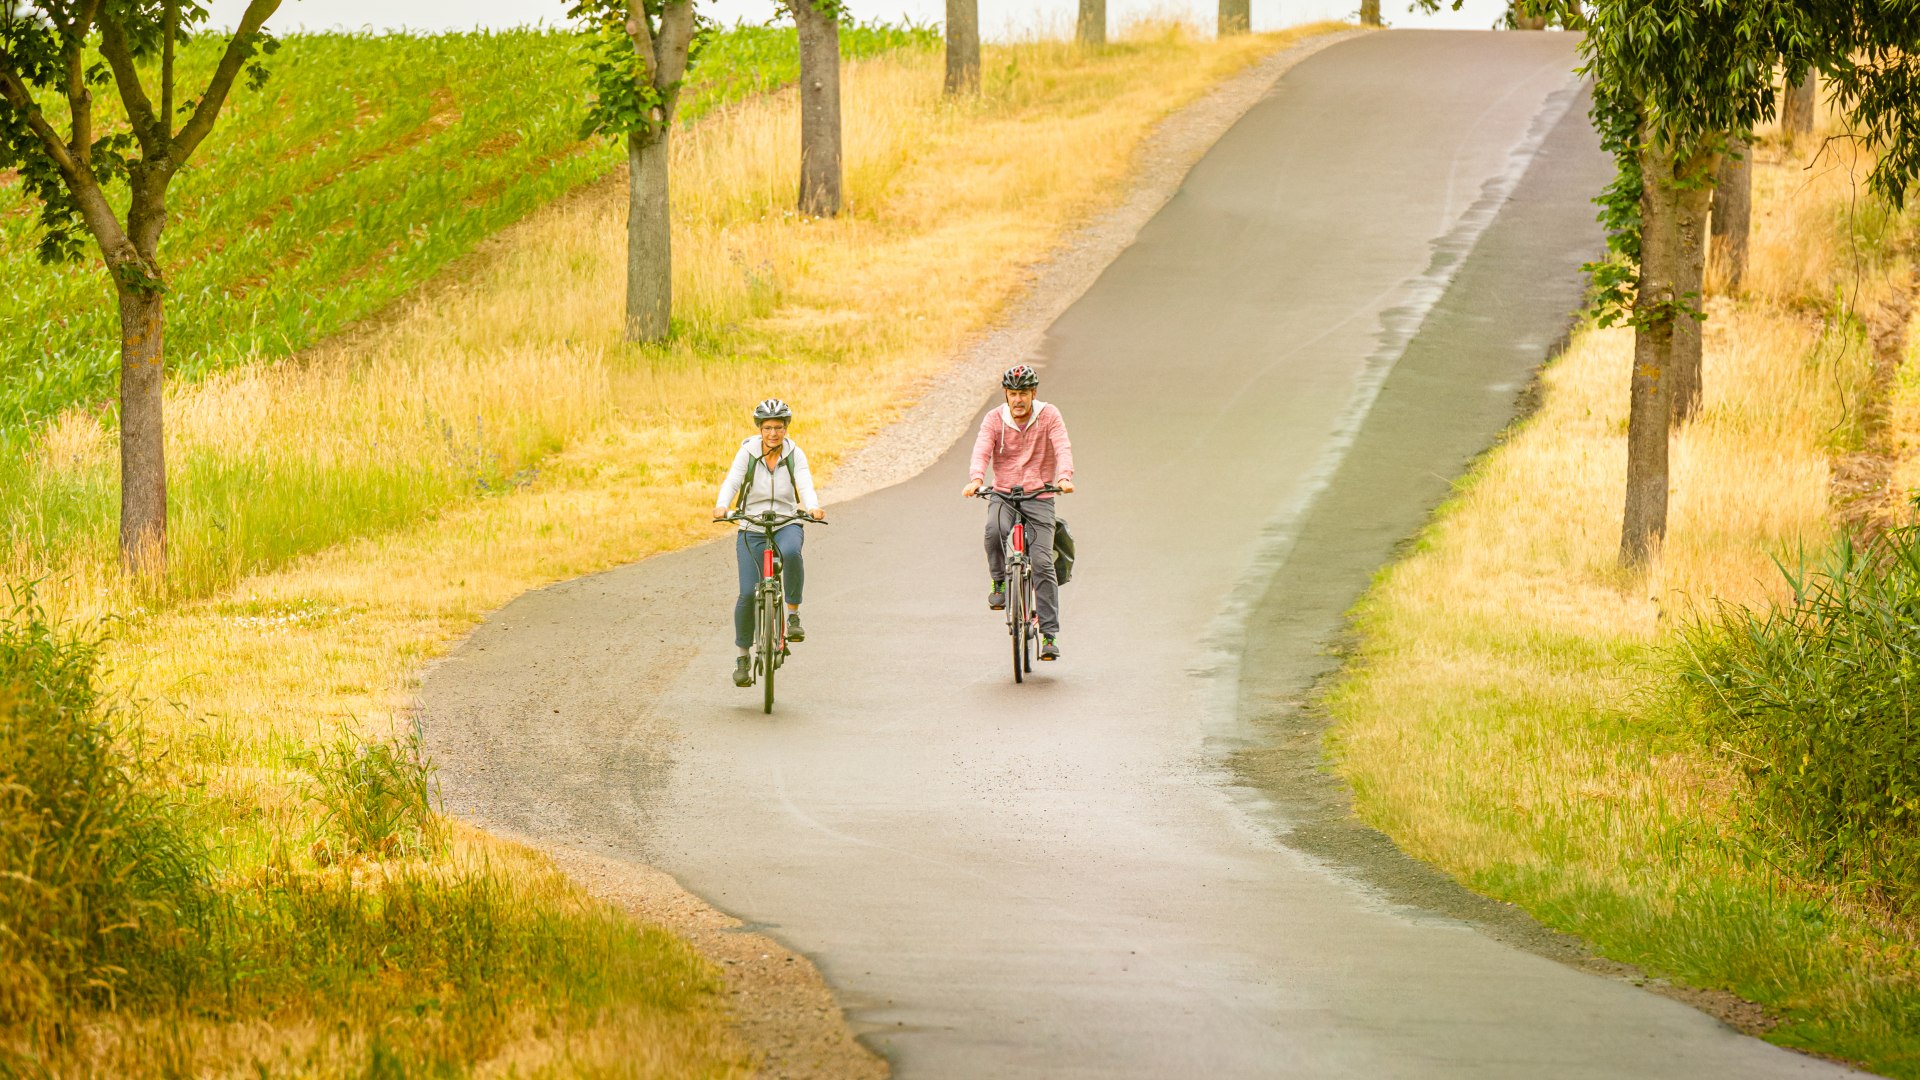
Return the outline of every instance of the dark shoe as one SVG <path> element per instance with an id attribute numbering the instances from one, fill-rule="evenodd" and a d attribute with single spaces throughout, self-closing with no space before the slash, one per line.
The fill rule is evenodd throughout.
<path id="1" fill-rule="evenodd" d="M 1054 635 L 1043 635 L 1039 658 L 1044 661 L 1050 661 L 1059 659 L 1060 653 Z"/>
<path id="2" fill-rule="evenodd" d="M 743 655 L 738 657 L 732 680 L 736 686 L 743 687 L 752 686 L 753 680 L 751 661 L 748 656 Z"/>
<path id="3" fill-rule="evenodd" d="M 991 587 L 989 598 L 989 606 L 991 610 L 1004 610 L 1006 603 L 1006 587 L 1004 581 L 993 581 Z"/>
<path id="4" fill-rule="evenodd" d="M 788 613 L 787 619 L 786 640 L 791 643 L 797 643 L 805 640 L 805 633 L 797 612 Z"/>

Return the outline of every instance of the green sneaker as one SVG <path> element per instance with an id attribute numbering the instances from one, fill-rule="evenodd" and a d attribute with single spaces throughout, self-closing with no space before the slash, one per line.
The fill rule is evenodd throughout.
<path id="1" fill-rule="evenodd" d="M 1055 637 L 1051 635 L 1043 635 L 1039 658 L 1044 661 L 1058 660 L 1060 654 Z"/>
<path id="2" fill-rule="evenodd" d="M 994 611 L 1004 610 L 1006 603 L 1006 589 L 1005 582 L 997 580 L 992 582 L 989 598 L 989 607 Z"/>

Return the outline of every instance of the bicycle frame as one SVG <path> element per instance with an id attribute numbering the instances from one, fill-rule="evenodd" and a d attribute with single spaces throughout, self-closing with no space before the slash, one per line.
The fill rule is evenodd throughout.
<path id="1" fill-rule="evenodd" d="M 1011 641 L 1013 669 L 1016 682 L 1023 682 L 1025 673 L 1031 673 L 1034 645 L 1040 638 L 1037 590 L 1031 560 L 1026 547 L 1026 520 L 1023 504 L 1048 494 L 1060 494 L 1060 489 L 1049 483 L 1031 495 L 1018 488 L 1006 493 L 986 488 L 977 493 L 979 497 L 1004 503 L 1013 509 L 1016 516 L 1005 542 L 1005 568 L 1007 589 L 1006 618 Z"/>
<path id="2" fill-rule="evenodd" d="M 755 628 L 752 669 L 756 677 L 763 682 L 764 712 L 771 713 L 774 700 L 774 674 L 789 654 L 784 613 L 784 584 L 783 569 L 773 538 L 777 531 L 792 523 L 827 524 L 824 520 L 805 515 L 782 515 L 770 513 L 748 516 L 737 511 L 720 518 L 714 518 L 714 522 L 744 522 L 756 528 L 763 536 L 766 546 L 762 553 L 760 579 L 754 590 Z"/>

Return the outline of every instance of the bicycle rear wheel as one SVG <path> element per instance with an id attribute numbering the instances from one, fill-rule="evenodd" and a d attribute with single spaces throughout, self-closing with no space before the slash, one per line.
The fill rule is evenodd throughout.
<path id="1" fill-rule="evenodd" d="M 759 639 L 762 658 L 763 676 L 763 712 L 770 714 L 775 700 L 775 672 L 780 665 L 782 641 L 782 629 L 780 625 L 780 594 L 774 590 L 765 590 L 762 595 L 759 613 Z"/>
<path id="2" fill-rule="evenodd" d="M 1009 609 L 1009 626 L 1013 671 L 1016 683 L 1023 682 L 1023 653 L 1028 620 L 1025 608 L 1025 591 L 1023 587 L 1024 567 L 1014 566 L 1007 587 L 1007 602 Z"/>

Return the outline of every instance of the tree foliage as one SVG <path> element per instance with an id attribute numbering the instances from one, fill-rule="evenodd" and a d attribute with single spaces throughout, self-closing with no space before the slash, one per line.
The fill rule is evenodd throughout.
<path id="1" fill-rule="evenodd" d="M 254 89 L 269 75 L 262 61 L 279 47 L 262 25 L 279 0 L 251 3 L 203 95 L 176 103 L 174 60 L 178 49 L 204 29 L 209 12 L 198 0 L 44 0 L 31 4 L 0 3 L 0 168 L 16 169 L 27 192 L 39 203 L 42 236 L 36 253 L 48 264 L 80 258 L 83 227 L 110 249 L 121 231 L 88 197 L 113 184 L 145 179 L 162 183 L 182 167 L 210 131 L 235 78 L 242 73 Z M 122 282 L 156 290 L 165 286 L 150 257 L 117 261 L 111 249 L 108 256 Z M 96 129 L 93 92 L 116 88 L 129 120 L 125 128 Z M 64 98 L 68 131 L 63 136 L 43 102 Z M 149 96 L 141 69 L 158 63 L 158 104 Z"/>
<path id="2" fill-rule="evenodd" d="M 250 0 L 198 98 L 179 100 L 175 63 L 180 45 L 208 22 L 208 9 L 197 0 L 0 0 L 0 167 L 16 167 L 41 209 L 39 257 L 53 262 L 79 257 L 81 227 L 92 235 L 114 280 L 121 319 L 120 437 L 122 554 L 129 569 L 153 575 L 164 572 L 167 517 L 164 424 L 164 279 L 157 253 L 167 222 L 167 189 L 211 131 L 236 79 L 243 73 L 256 88 L 267 77 L 258 60 L 276 47 L 263 25 L 282 0 Z M 124 127 L 96 116 L 93 92 L 109 87 L 116 90 L 125 115 Z M 107 192 L 115 182 L 124 182 L 128 194 L 123 214 L 112 207 Z M 58 129 L 44 102 L 64 98 L 66 134 Z M 149 79 L 158 88 L 158 102 L 148 92 Z"/>
<path id="3" fill-rule="evenodd" d="M 1521 16 L 1530 16 L 1544 19 L 1547 26 L 1576 30 L 1585 29 L 1586 18 L 1583 5 L 1586 0 L 1517 0 L 1506 7 L 1496 29 L 1516 29 Z M 1463 7 L 1465 0 L 1412 0 L 1408 11 L 1435 14 L 1443 8 L 1457 12 Z"/>
<path id="4" fill-rule="evenodd" d="M 693 0 L 575 0 L 567 15 L 589 35 L 591 58 L 589 80 L 592 97 L 582 131 L 584 136 L 660 138 L 671 125 L 684 77 L 717 27 L 694 9 Z"/>

